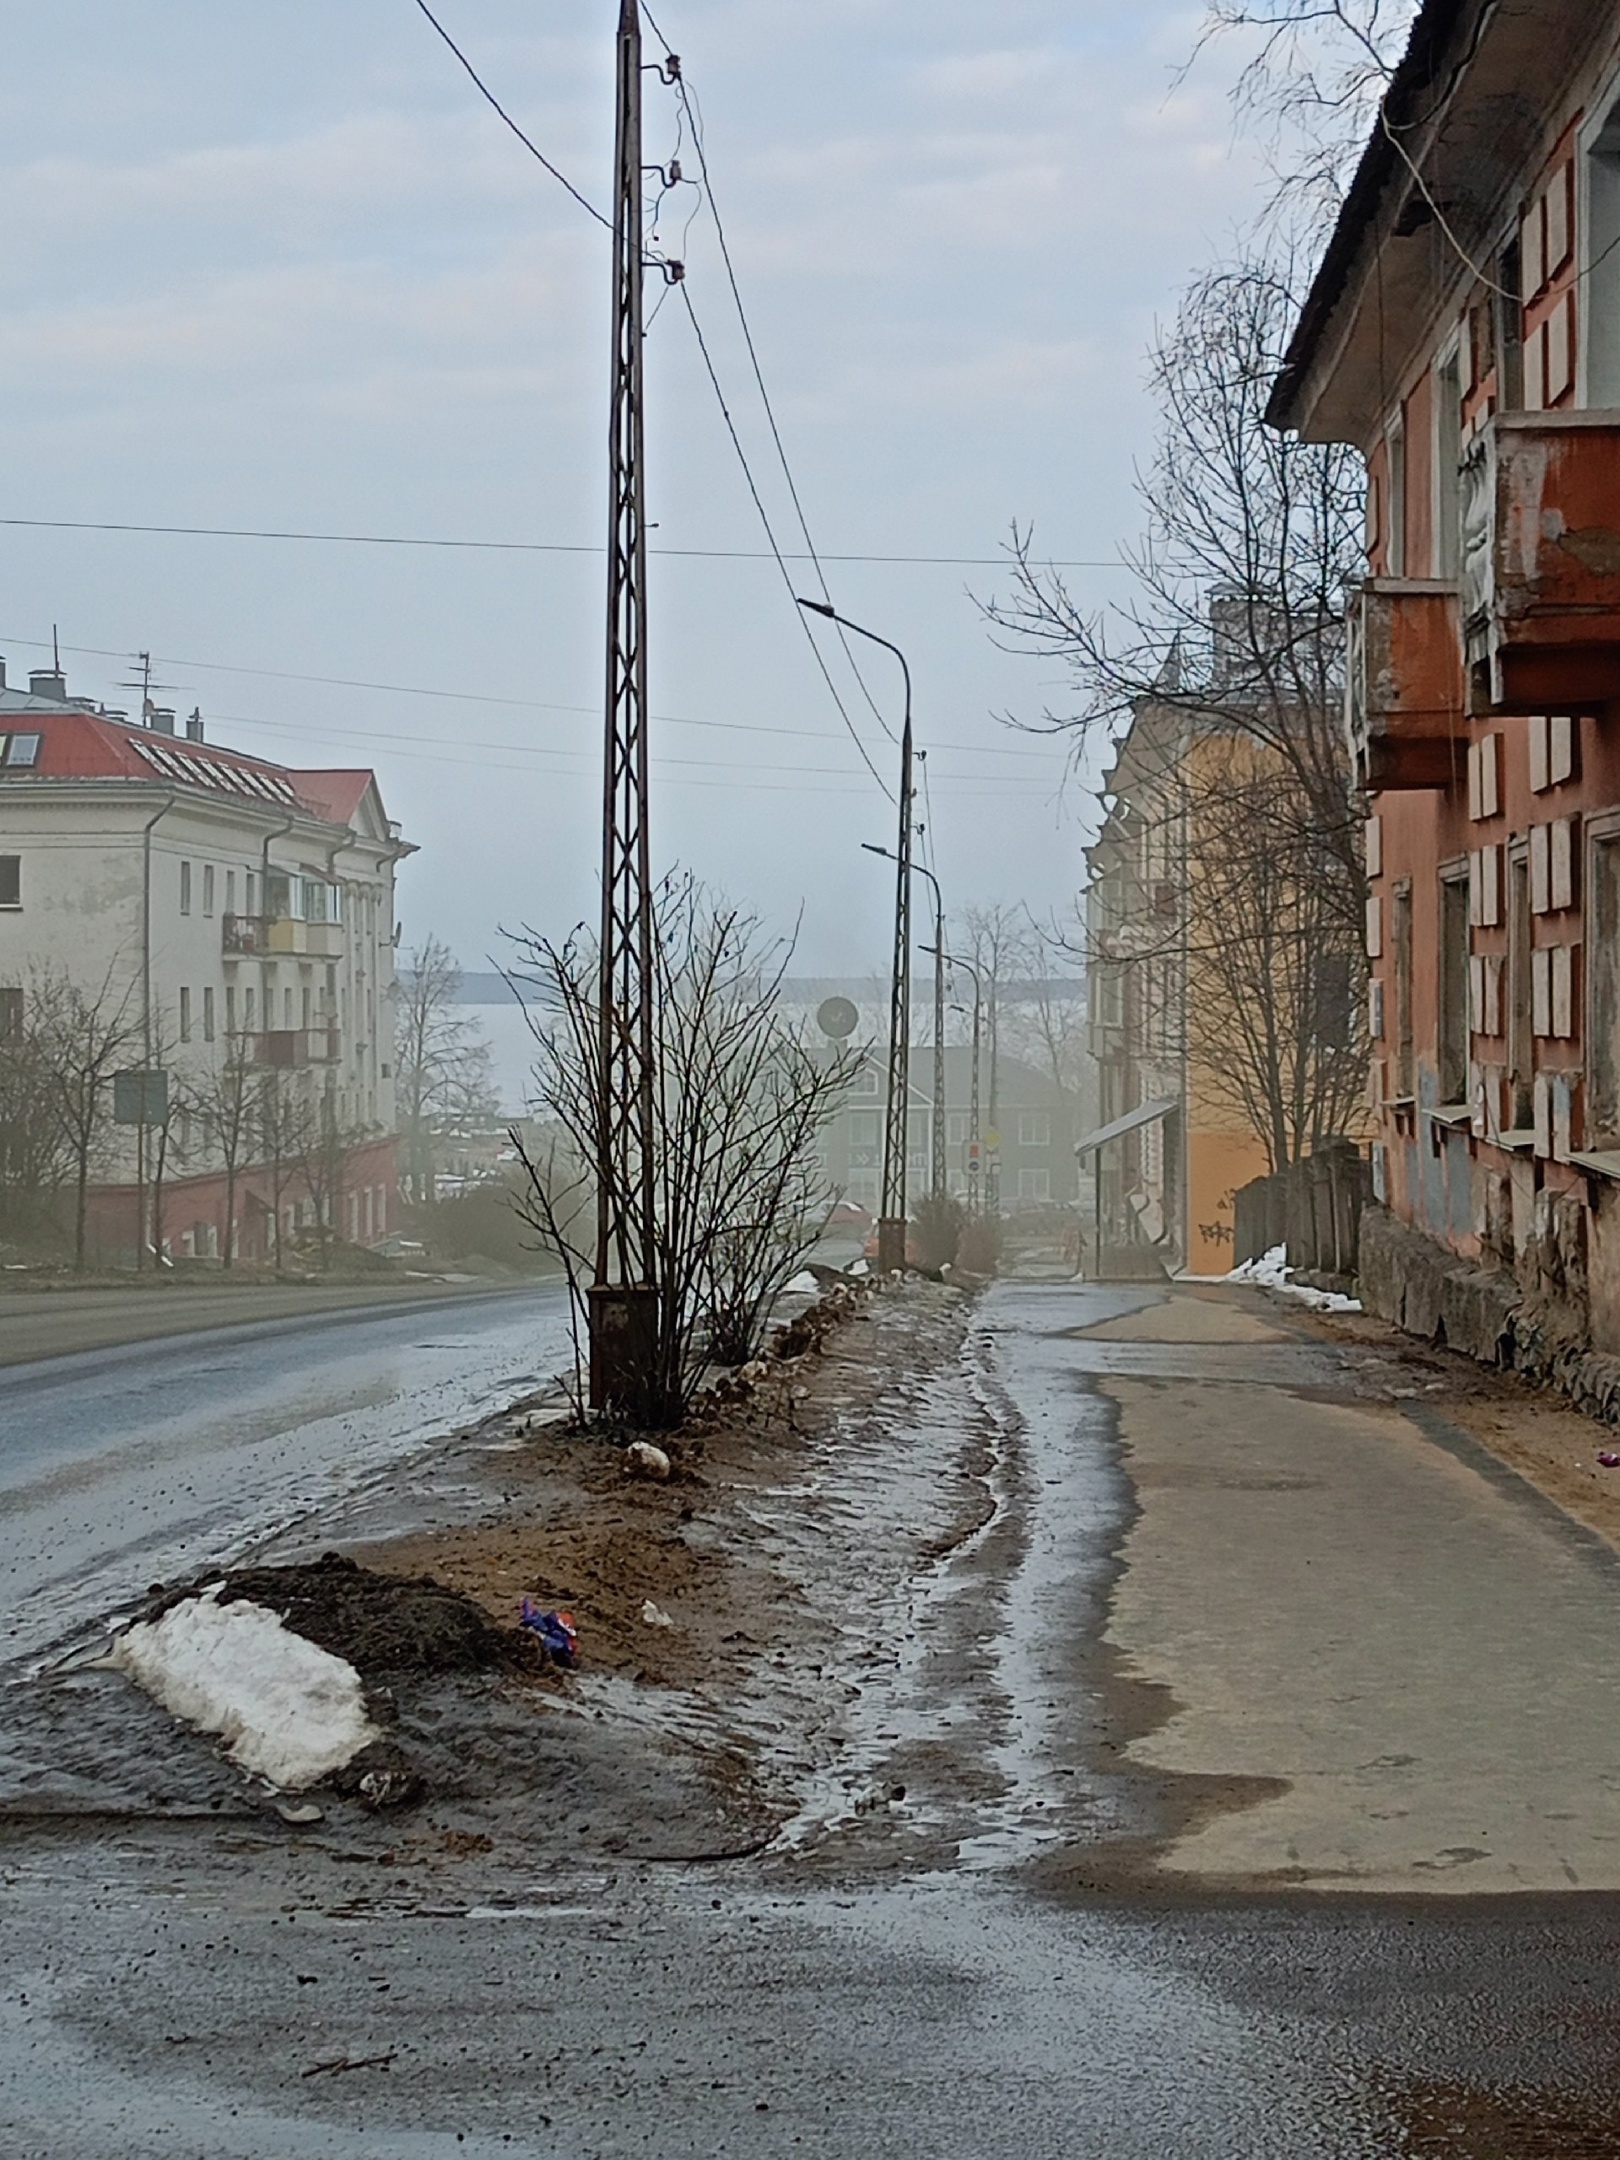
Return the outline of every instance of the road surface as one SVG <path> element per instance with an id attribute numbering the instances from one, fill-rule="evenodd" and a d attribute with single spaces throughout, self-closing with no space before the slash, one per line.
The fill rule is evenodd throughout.
<path id="1" fill-rule="evenodd" d="M 488 1294 L 488 1286 L 446 1281 L 400 1279 L 332 1285 L 211 1280 L 205 1283 L 148 1280 L 143 1286 L 7 1290 L 0 1297 L 0 1368 L 76 1352 L 215 1329 L 346 1311 L 409 1306 Z"/>
<path id="2" fill-rule="evenodd" d="M 612 1858 L 584 1818 L 548 1826 L 549 1844 L 459 1841 L 434 1818 L 331 1837 L 246 1823 L 14 1826 L 0 1838 L 0 2128 L 7 2153 L 98 2160 L 464 2160 L 701 2156 L 1060 2160 L 1587 2160 L 1620 2153 L 1620 1873 L 1604 1860 L 1620 1777 L 1605 1671 L 1619 1607 L 1613 1562 L 1444 1433 L 1423 1432 L 1392 1398 L 1390 1359 L 1311 1342 L 1253 1297 L 1008 1286 L 986 1299 L 964 1389 L 987 1373 L 1009 1416 L 993 1524 L 919 1591 L 908 1655 L 861 1664 L 866 1731 L 913 1753 L 924 1738 L 977 1826 L 941 1862 L 909 1863 L 905 1795 L 810 1845 L 662 1867 Z"/>
<path id="3" fill-rule="evenodd" d="M 259 1538 L 332 1500 L 378 1465 L 548 1379 L 568 1360 L 564 1293 L 547 1287 L 322 1311 L 9 1366 L 0 1372 L 0 1579 L 8 1588 L 0 1632 L 0 1660 L 40 1654 L 73 1625 L 125 1606 L 149 1585 L 249 1551 Z"/>

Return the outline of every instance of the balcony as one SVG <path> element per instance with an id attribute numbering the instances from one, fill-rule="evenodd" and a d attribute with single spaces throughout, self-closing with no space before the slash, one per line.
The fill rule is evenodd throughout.
<path id="1" fill-rule="evenodd" d="M 1465 769 L 1467 733 L 1457 587 L 1445 581 L 1382 578 L 1367 581 L 1351 599 L 1347 627 L 1346 722 L 1355 769 L 1363 786 L 1374 791 L 1444 788 L 1452 784 Z"/>
<path id="2" fill-rule="evenodd" d="M 1563 712 L 1620 695 L 1620 412 L 1610 410 L 1498 414 L 1469 447 L 1462 470 L 1462 590 L 1471 696 L 1475 709 L 1509 713 Z"/>
<path id="3" fill-rule="evenodd" d="M 226 914 L 222 923 L 222 948 L 225 958 L 291 956 L 331 960 L 342 956 L 343 929 L 341 923 L 306 921 L 286 916 L 270 917 Z"/>
<path id="4" fill-rule="evenodd" d="M 268 923 L 264 917 L 226 913 L 222 919 L 222 950 L 225 958 L 262 956 L 268 949 L 267 942 Z"/>
<path id="5" fill-rule="evenodd" d="M 340 1031 L 335 1028 L 274 1030 L 255 1037 L 255 1060 L 262 1065 L 282 1069 L 303 1069 L 309 1066 L 337 1062 L 341 1055 Z"/>

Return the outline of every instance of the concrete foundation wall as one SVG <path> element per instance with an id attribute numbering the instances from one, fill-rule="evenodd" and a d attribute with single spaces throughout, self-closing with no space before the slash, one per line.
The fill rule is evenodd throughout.
<path id="1" fill-rule="evenodd" d="M 1366 1308 L 1422 1339 L 1443 1343 L 1487 1365 L 1513 1370 L 1568 1397 L 1577 1407 L 1608 1422 L 1620 1424 L 1620 1358 L 1592 1347 L 1585 1313 L 1572 1255 L 1559 1255 L 1561 1222 L 1552 1210 L 1526 1262 L 1534 1277 L 1529 1288 L 1513 1272 L 1468 1261 L 1379 1206 L 1368 1206 L 1361 1215 L 1359 1292 Z"/>

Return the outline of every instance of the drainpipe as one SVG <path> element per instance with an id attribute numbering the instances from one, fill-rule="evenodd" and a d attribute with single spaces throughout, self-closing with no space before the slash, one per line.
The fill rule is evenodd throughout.
<path id="1" fill-rule="evenodd" d="M 136 1272 L 143 1272 L 146 1237 L 145 1111 L 146 1074 L 150 1071 L 153 1052 L 151 903 L 152 899 L 152 836 L 157 824 L 176 806 L 178 798 L 171 794 L 146 822 L 142 835 L 143 869 L 142 976 L 143 1072 L 141 1107 L 142 1116 L 137 1125 L 137 1193 Z"/>
<path id="2" fill-rule="evenodd" d="M 273 843 L 292 830 L 297 821 L 296 813 L 285 819 L 281 825 L 265 834 L 261 850 L 260 919 L 268 923 L 268 888 L 270 849 Z M 279 1271 L 281 1250 L 280 1203 L 280 1163 L 279 1155 L 272 1174 L 273 1246 Z M 260 953 L 260 988 L 263 1028 L 267 1036 L 272 1030 L 273 1015 L 269 1010 L 267 975 L 269 962 L 267 953 Z M 277 1139 L 279 1149 L 281 1130 L 278 1118 Z"/>

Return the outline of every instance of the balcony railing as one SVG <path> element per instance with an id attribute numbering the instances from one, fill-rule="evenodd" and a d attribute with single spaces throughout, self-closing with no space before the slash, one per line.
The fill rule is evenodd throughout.
<path id="1" fill-rule="evenodd" d="M 302 1069 L 310 1065 L 337 1062 L 341 1054 L 340 1030 L 333 1028 L 268 1031 L 254 1038 L 257 1062 L 267 1066 L 285 1069 Z"/>
<path id="2" fill-rule="evenodd" d="M 1462 598 L 1473 709 L 1534 714 L 1565 710 L 1613 697 L 1620 691 L 1620 410 L 1498 414 L 1471 444 L 1462 471 Z"/>
<path id="3" fill-rule="evenodd" d="M 1380 791 L 1445 787 L 1465 769 L 1467 736 L 1457 588 L 1446 582 L 1386 578 L 1367 581 L 1352 598 L 1347 625 L 1346 721 L 1355 768 L 1364 787 Z"/>
<path id="4" fill-rule="evenodd" d="M 268 923 L 265 917 L 227 913 L 222 917 L 222 949 L 225 956 L 255 956 L 266 952 Z"/>
<path id="5" fill-rule="evenodd" d="M 309 922 L 289 917 L 273 917 L 226 914 L 222 922 L 222 947 L 225 957 L 288 956 L 335 959 L 342 954 L 343 925 L 333 922 Z"/>

